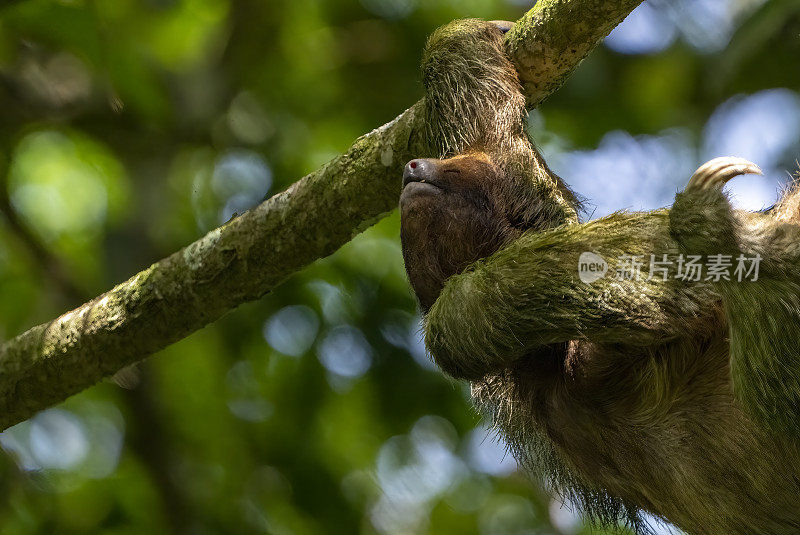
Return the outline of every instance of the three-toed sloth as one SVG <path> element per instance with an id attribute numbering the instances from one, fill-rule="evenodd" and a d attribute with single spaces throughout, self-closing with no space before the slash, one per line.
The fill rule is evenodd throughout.
<path id="1" fill-rule="evenodd" d="M 436 362 L 450 376 L 471 381 L 475 403 L 491 417 L 521 464 L 581 506 L 588 518 L 609 526 L 622 522 L 643 531 L 642 510 L 661 516 L 691 534 L 800 534 L 800 286 L 800 193 L 790 189 L 773 209 L 757 213 L 733 211 L 721 186 L 734 175 L 759 172 L 753 164 L 733 157 L 714 160 L 697 171 L 670 210 L 618 214 L 579 224 L 577 199 L 540 157 L 525 133 L 525 102 L 513 66 L 504 53 L 503 25 L 465 19 L 434 32 L 422 60 L 429 153 L 441 159 L 417 159 L 407 164 L 400 203 L 402 247 L 408 276 L 424 313 L 426 345 Z M 584 253 L 610 264 L 586 283 L 579 276 L 579 260 Z M 691 259 L 716 264 L 716 274 L 687 273 Z M 639 259 L 636 270 L 616 269 L 610 260 Z M 679 273 L 663 269 L 670 258 Z"/>

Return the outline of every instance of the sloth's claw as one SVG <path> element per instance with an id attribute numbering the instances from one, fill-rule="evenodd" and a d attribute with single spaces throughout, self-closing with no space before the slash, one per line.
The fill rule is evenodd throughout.
<path id="1" fill-rule="evenodd" d="M 685 191 L 702 191 L 717 188 L 721 189 L 727 182 L 738 175 L 747 174 L 754 174 L 763 175 L 762 170 L 755 164 L 743 158 L 731 157 L 720 157 L 711 160 L 699 167 L 691 177 Z"/>

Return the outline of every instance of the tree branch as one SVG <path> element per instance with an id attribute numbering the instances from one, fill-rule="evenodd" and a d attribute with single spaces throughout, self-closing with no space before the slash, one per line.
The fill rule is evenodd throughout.
<path id="1" fill-rule="evenodd" d="M 534 108 L 559 88 L 580 63 L 642 0 L 541 0 L 518 21 L 506 37 L 508 52 L 518 71 L 529 109 Z"/>
<path id="2" fill-rule="evenodd" d="M 242 303 L 259 298 L 295 272 L 334 251 L 397 206 L 402 167 L 409 159 L 426 155 L 421 103 L 417 103 L 391 122 L 357 140 L 348 151 L 284 191 L 93 300 L 51 322 L 33 328 L 0 346 L 0 429 L 4 429 L 65 398 L 205 326 Z M 521 20 L 508 36 L 509 50 L 528 89 L 529 104 L 536 104 L 555 89 L 610 29 L 639 1 L 620 2 L 616 9 L 596 0 L 543 0 Z M 538 86 L 531 81 L 538 76 Z M 580 38 L 587 42 L 570 42 Z"/>
<path id="3" fill-rule="evenodd" d="M 395 206 L 399 195 L 402 164 L 420 149 L 410 144 L 410 139 L 419 137 L 415 128 L 418 104 L 387 125 L 357 140 L 349 151 L 284 191 L 100 296 L 49 323 L 33 328 L 0 347 L 0 427 L 5 428 L 178 340 L 213 321 L 240 304 L 257 299 L 293 273 L 317 259 L 330 254 Z"/>

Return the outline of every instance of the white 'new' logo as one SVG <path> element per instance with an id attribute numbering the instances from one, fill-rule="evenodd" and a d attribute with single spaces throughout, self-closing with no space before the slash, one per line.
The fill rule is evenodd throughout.
<path id="1" fill-rule="evenodd" d="M 592 252 L 585 252 L 580 255 L 578 262 L 578 271 L 580 280 L 585 283 L 590 284 L 604 277 L 608 270 L 608 264 L 602 256 Z"/>

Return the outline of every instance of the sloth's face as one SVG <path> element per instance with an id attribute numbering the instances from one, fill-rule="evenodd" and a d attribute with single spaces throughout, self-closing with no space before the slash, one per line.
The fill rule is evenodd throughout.
<path id="1" fill-rule="evenodd" d="M 404 187 L 400 200 L 401 224 L 401 237 L 406 268 L 412 286 L 424 311 L 432 305 L 449 276 L 459 273 L 472 262 L 491 254 L 503 244 L 505 232 L 505 219 L 498 203 L 499 172 L 493 162 L 484 153 L 472 153 L 443 160 L 431 159 L 412 160 L 405 167 L 403 178 Z"/>
<path id="2" fill-rule="evenodd" d="M 489 158 L 483 152 L 458 156 L 444 160 L 434 159 L 418 159 L 410 161 L 405 167 L 403 175 L 403 190 L 400 202 L 401 210 L 407 209 L 420 201 L 420 197 L 427 198 L 429 203 L 436 196 L 449 196 L 451 199 L 438 199 L 438 202 L 454 202 L 455 196 L 472 203 L 478 209 L 484 209 L 488 202 L 488 194 L 497 176 L 497 171 Z"/>

